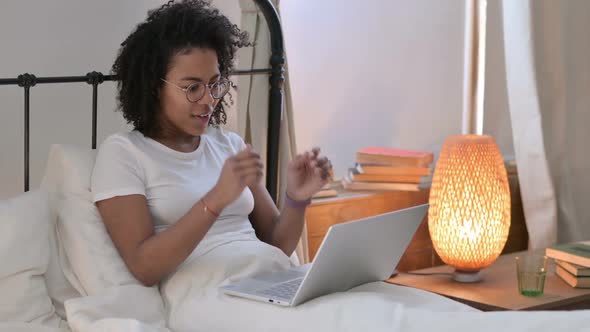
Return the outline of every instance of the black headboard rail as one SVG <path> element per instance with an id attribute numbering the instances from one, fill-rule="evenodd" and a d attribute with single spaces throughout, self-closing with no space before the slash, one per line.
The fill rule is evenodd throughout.
<path id="1" fill-rule="evenodd" d="M 83 76 L 65 76 L 43 77 L 36 77 L 35 75 L 27 73 L 19 75 L 17 78 L 0 78 L 0 85 L 17 85 L 23 88 L 24 92 L 24 168 L 24 192 L 29 191 L 30 187 L 30 92 L 31 88 L 38 84 L 75 83 L 86 83 L 92 85 L 92 118 L 91 122 L 92 128 L 91 145 L 92 149 L 96 149 L 97 143 L 97 133 L 98 85 L 106 81 L 116 81 L 117 77 L 113 75 L 104 75 L 100 72 L 92 71 Z M 272 69 L 254 69 L 252 70 L 241 70 L 235 71 L 230 75 L 250 75 L 269 74 Z"/>
<path id="2" fill-rule="evenodd" d="M 266 186 L 275 204 L 278 198 L 279 152 L 280 124 L 283 106 L 284 54 L 283 37 L 278 13 L 270 0 L 253 0 L 257 5 L 265 17 L 270 32 L 271 52 L 269 63 L 271 67 L 267 68 L 233 71 L 232 75 L 269 75 L 270 88 L 269 92 L 268 125 L 266 168 L 267 173 L 266 180 Z M 28 192 L 30 183 L 30 89 L 38 84 L 65 83 L 86 83 L 92 85 L 92 148 L 96 149 L 97 125 L 97 104 L 98 86 L 106 81 L 117 81 L 116 77 L 112 75 L 105 75 L 99 72 L 93 71 L 83 76 L 68 76 L 40 77 L 27 73 L 20 75 L 16 78 L 0 78 L 0 85 L 17 85 L 24 89 L 24 190 Z"/>

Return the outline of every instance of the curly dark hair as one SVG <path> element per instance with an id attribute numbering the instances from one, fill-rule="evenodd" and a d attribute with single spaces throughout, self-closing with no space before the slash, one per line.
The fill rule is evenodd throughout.
<path id="1" fill-rule="evenodd" d="M 159 132 L 158 117 L 160 106 L 159 92 L 163 83 L 160 78 L 165 77 L 172 58 L 177 53 L 192 47 L 209 48 L 217 52 L 220 74 L 226 78 L 234 68 L 234 57 L 238 48 L 249 45 L 247 32 L 242 31 L 205 0 L 184 0 L 182 1 L 171 1 L 155 10 L 149 11 L 147 20 L 139 24 L 122 44 L 111 71 L 118 78 L 118 107 L 128 123 L 132 123 L 135 129 L 150 137 L 156 136 Z M 208 124 L 216 126 L 226 123 L 227 116 L 224 109 L 228 102 L 224 98 L 217 105 Z"/>

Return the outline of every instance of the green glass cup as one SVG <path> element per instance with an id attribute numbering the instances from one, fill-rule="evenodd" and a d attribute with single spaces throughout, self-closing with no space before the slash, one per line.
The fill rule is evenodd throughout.
<path id="1" fill-rule="evenodd" d="M 544 288 L 547 271 L 547 264 L 548 260 L 547 256 L 541 255 L 528 254 L 516 257 L 516 266 L 519 293 L 525 296 L 535 297 L 542 296 L 544 292 Z"/>

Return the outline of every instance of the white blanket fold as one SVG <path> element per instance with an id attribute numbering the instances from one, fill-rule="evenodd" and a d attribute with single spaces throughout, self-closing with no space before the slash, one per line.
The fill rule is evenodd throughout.
<path id="1" fill-rule="evenodd" d="M 14 323 L 2 322 L 0 325 L 0 332 L 67 332 L 69 331 L 66 326 L 59 328 L 55 328 L 44 325 L 32 323 Z"/>
<path id="2" fill-rule="evenodd" d="M 395 313 L 406 307 L 413 307 L 441 311 L 476 311 L 471 308 L 440 296 L 414 289 L 377 282 L 358 287 L 348 292 L 336 293 L 320 297 L 293 308 L 287 308 L 230 296 L 221 293 L 217 287 L 228 282 L 260 273 L 289 267 L 290 261 L 279 249 L 257 241 L 238 241 L 218 247 L 204 255 L 190 258 L 176 273 L 163 284 L 161 291 L 169 310 L 169 326 L 174 331 L 288 331 L 357 331 L 364 329 L 371 331 L 396 331 L 402 321 L 400 316 Z"/>
<path id="3" fill-rule="evenodd" d="M 101 294 L 66 300 L 65 307 L 70 328 L 75 332 L 92 332 L 96 331 L 123 332 L 170 332 L 166 327 L 166 315 L 162 299 L 157 289 L 135 285 L 125 285 L 111 288 Z"/>
<path id="4" fill-rule="evenodd" d="M 323 331 L 327 332 L 358 331 L 366 332 L 395 331 L 504 331 L 554 331 L 564 326 L 576 331 L 590 331 L 589 311 L 565 312 L 505 312 L 485 313 L 438 295 L 415 289 L 378 282 L 363 285 L 346 292 L 336 293 L 314 299 L 293 308 L 287 308 L 226 295 L 219 291 L 220 286 L 235 280 L 267 271 L 279 270 L 290 266 L 290 260 L 279 249 L 257 241 L 235 241 L 215 248 L 199 256 L 193 255 L 172 274 L 160 287 L 161 298 L 155 289 L 136 286 L 115 287 L 104 294 L 66 301 L 66 309 L 70 326 L 74 332 L 117 331 L 133 332 L 244 331 Z"/>

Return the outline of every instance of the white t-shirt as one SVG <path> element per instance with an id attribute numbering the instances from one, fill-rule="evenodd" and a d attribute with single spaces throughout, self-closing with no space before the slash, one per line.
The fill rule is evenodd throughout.
<path id="1" fill-rule="evenodd" d="M 156 232 L 160 232 L 176 222 L 216 184 L 225 160 L 245 147 L 244 141 L 235 133 L 225 131 L 219 128 L 209 127 L 206 133 L 202 135 L 198 148 L 194 152 L 185 153 L 174 150 L 136 131 L 115 134 L 107 138 L 100 146 L 92 176 L 91 185 L 94 202 L 114 197 L 135 194 L 145 195 Z M 220 212 L 220 215 L 193 253 L 200 255 L 222 244 L 238 240 L 257 240 L 254 230 L 248 218 L 254 207 L 254 200 L 251 192 L 247 187 L 237 199 Z"/>

